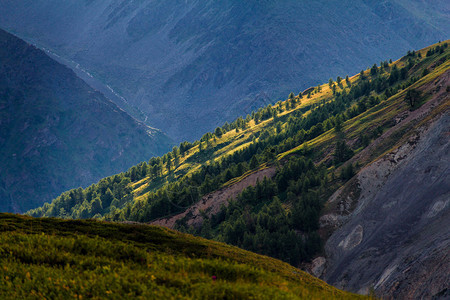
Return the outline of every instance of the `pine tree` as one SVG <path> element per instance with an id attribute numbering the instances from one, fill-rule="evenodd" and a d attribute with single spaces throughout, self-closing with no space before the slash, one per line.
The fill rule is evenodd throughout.
<path id="1" fill-rule="evenodd" d="M 377 74 L 378 72 L 378 68 L 376 64 L 374 64 L 371 69 L 370 72 L 370 73 L 372 76 Z"/>
<path id="2" fill-rule="evenodd" d="M 255 157 L 257 156 L 253 156 L 250 162 L 250 169 L 254 169 L 259 166 L 259 163 L 257 158 Z"/>
<path id="3" fill-rule="evenodd" d="M 406 94 L 405 99 L 410 105 L 412 107 L 414 107 L 416 103 L 420 100 L 421 93 L 415 89 L 409 89 Z"/>

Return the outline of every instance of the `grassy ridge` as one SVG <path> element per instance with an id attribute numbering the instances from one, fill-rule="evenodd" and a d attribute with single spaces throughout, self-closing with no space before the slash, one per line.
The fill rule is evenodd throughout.
<path id="1" fill-rule="evenodd" d="M 239 298 L 258 299 L 350 299 L 363 297 L 340 291 L 313 277 L 283 262 L 249 252 L 224 244 L 195 237 L 159 227 L 141 225 L 108 223 L 90 220 L 82 221 L 69 221 L 57 219 L 40 219 L 8 214 L 0 214 L 0 295 L 3 299 L 34 298 L 107 298 L 116 299 L 125 297 L 155 299 L 180 298 L 205 299 L 234 299 Z"/>

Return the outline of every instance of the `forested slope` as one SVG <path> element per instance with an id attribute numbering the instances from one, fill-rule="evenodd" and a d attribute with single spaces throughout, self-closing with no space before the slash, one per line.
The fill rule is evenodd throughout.
<path id="1" fill-rule="evenodd" d="M 165 155 L 140 164 L 121 174 L 106 178 L 84 190 L 73 190 L 65 193 L 49 204 L 28 213 L 33 216 L 55 216 L 67 218 L 96 218 L 118 221 L 152 222 L 182 213 L 199 201 L 214 201 L 215 194 L 267 169 L 276 169 L 272 175 L 247 186 L 231 201 L 226 201 L 218 213 L 211 214 L 207 208 L 196 215 L 187 214 L 176 222 L 175 228 L 233 244 L 250 250 L 280 258 L 295 265 L 308 260 L 321 250 L 321 239 L 326 233 L 319 230 L 319 219 L 324 205 L 329 196 L 363 167 L 412 134 L 412 128 L 395 126 L 405 113 L 416 110 L 429 101 L 436 92 L 450 89 L 444 86 L 437 88 L 433 83 L 449 72 L 449 43 L 443 42 L 418 51 L 412 51 L 396 62 L 385 61 L 349 78 L 338 78 L 326 84 L 313 87 L 298 95 L 291 94 L 287 100 L 264 108 L 204 135 L 201 140 L 191 143 L 184 142 Z M 190 227 L 192 217 L 203 220 Z M 435 110 L 446 111 L 441 101 Z M 384 138 L 386 132 L 394 133 Z"/>

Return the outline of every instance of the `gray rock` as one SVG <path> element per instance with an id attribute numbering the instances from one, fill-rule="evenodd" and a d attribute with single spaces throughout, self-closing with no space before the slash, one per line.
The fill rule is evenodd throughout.
<path id="1" fill-rule="evenodd" d="M 449 207 L 450 197 L 450 141 L 447 136 L 450 129 L 450 115 L 446 113 L 420 134 L 416 144 L 407 143 L 395 151 L 363 169 L 357 176 L 361 191 L 356 209 L 347 217 L 347 222 L 330 237 L 326 244 L 327 266 L 324 278 L 327 282 L 341 288 L 355 292 L 366 293 L 373 287 L 379 296 L 388 296 L 397 299 L 413 299 L 449 296 L 448 291 L 450 280 L 450 211 Z"/>

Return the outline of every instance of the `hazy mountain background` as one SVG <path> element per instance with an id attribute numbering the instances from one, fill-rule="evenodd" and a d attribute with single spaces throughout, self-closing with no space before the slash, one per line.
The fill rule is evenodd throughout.
<path id="1" fill-rule="evenodd" d="M 66 59 L 78 63 L 98 80 L 112 88 L 143 113 L 134 114 L 149 124 L 166 132 L 177 141 L 198 138 L 201 134 L 267 103 L 275 101 L 292 91 L 296 92 L 325 81 L 331 76 L 354 74 L 374 62 L 388 57 L 397 58 L 410 49 L 416 49 L 447 38 L 450 31 L 450 6 L 448 1 L 393 0 L 389 1 L 303 1 L 283 0 L 279 1 L 233 0 L 226 1 L 146 0 L 136 1 L 114 0 L 21 0 L 1 0 L 0 5 L 0 26 L 56 53 Z M 122 101 L 117 101 L 119 105 L 133 113 Z"/>
<path id="2" fill-rule="evenodd" d="M 0 29 L 0 211 L 8 211 L 21 212 L 49 201 L 65 190 L 91 184 L 105 176 L 124 171 L 132 165 L 169 150 L 171 142 L 163 133 L 137 121 L 101 94 L 95 91 L 75 75 L 73 71 L 49 58 L 46 54 L 12 35 Z"/>

